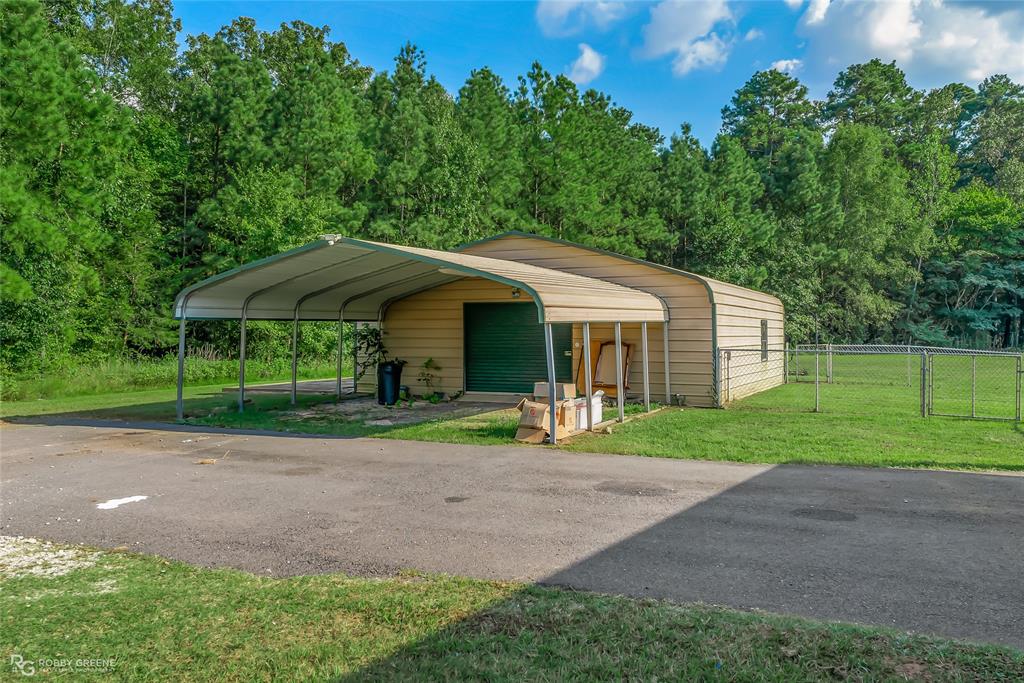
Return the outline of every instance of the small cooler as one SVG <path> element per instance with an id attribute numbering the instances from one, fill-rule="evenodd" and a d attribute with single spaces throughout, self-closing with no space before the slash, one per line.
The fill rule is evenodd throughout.
<path id="1" fill-rule="evenodd" d="M 587 423 L 587 401 L 585 397 L 575 398 L 576 420 L 576 425 L 577 429 L 586 429 Z M 596 425 L 603 421 L 603 405 L 602 400 L 604 392 L 599 390 L 592 395 L 593 424 Z"/>

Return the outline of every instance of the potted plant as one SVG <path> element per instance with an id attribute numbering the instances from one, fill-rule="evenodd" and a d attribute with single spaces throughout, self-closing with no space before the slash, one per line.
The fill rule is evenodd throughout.
<path id="1" fill-rule="evenodd" d="M 362 378 L 371 367 L 375 367 L 377 375 L 377 400 L 380 405 L 394 405 L 398 399 L 402 368 L 407 362 L 399 359 L 389 359 L 383 340 L 381 330 L 375 327 L 364 326 L 356 329 L 355 340 L 357 352 L 356 357 L 356 369 L 357 377 Z"/>
<path id="2" fill-rule="evenodd" d="M 437 392 L 434 388 L 437 378 L 434 372 L 442 368 L 434 361 L 432 357 L 428 357 L 421 366 L 419 374 L 419 382 L 428 390 L 424 394 L 424 398 L 434 404 L 438 403 L 443 397 L 443 393 Z"/>

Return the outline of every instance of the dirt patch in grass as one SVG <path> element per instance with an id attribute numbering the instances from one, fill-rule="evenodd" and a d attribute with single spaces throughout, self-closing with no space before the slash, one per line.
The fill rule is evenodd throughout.
<path id="1" fill-rule="evenodd" d="M 77 547 L 59 546 L 45 541 L 17 536 L 0 536 L 0 576 L 7 578 L 18 578 L 30 576 L 45 577 L 55 577 L 64 575 L 75 570 L 94 566 L 99 555 Z"/>
<path id="2" fill-rule="evenodd" d="M 326 402 L 294 410 L 282 411 L 278 414 L 278 420 L 283 423 L 291 423 L 298 427 L 310 422 L 327 423 L 341 421 L 359 423 L 368 427 L 389 427 L 416 424 L 430 420 L 460 418 L 494 410 L 502 406 L 491 403 L 460 401 L 443 401 L 436 404 L 424 401 L 401 402 L 393 406 L 381 406 L 372 396 L 336 402 Z"/>

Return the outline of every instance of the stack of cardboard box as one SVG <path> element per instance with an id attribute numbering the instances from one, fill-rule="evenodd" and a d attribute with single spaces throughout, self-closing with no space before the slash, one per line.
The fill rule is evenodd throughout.
<path id="1" fill-rule="evenodd" d="M 521 411 L 521 419 L 515 436 L 516 440 L 528 443 L 541 443 L 549 436 L 550 424 L 549 414 L 550 402 L 549 382 L 537 382 L 534 387 L 533 400 L 523 399 L 518 406 Z M 577 413 L 575 403 L 576 387 L 570 383 L 559 383 L 555 385 L 556 439 L 561 439 L 578 432 L 576 419 Z"/>

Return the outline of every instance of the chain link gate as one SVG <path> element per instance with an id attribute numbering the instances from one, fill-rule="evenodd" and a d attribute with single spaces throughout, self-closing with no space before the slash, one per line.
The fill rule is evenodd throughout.
<path id="1" fill-rule="evenodd" d="M 1011 421 L 1021 422 L 1022 355 L 1018 354 L 991 352 L 975 352 L 968 354 L 927 353 L 927 414 L 932 416 Z"/>

